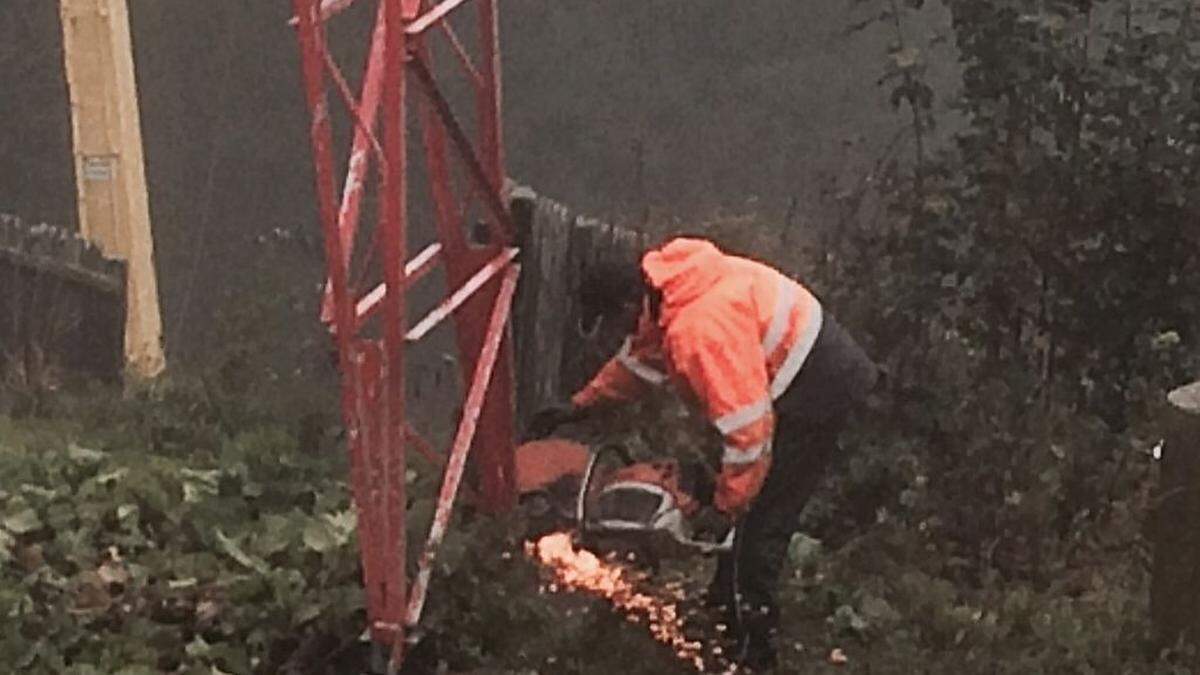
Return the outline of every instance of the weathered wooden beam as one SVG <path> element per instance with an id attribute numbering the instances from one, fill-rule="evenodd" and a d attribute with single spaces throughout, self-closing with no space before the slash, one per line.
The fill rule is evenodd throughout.
<path id="1" fill-rule="evenodd" d="M 165 367 L 161 322 L 146 183 L 137 90 L 126 0 L 60 0 L 65 66 L 70 98 L 80 227 L 83 236 L 100 247 L 107 256 L 128 262 L 125 343 L 125 359 L 133 372 L 145 377 L 157 376 Z"/>
<path id="2" fill-rule="evenodd" d="M 624 260 L 634 264 L 645 244 L 644 237 L 635 231 L 577 215 L 558 202 L 538 195 L 527 187 L 509 186 L 510 202 L 523 270 L 514 313 L 517 353 L 517 414 L 523 421 L 543 406 L 563 400 L 586 381 L 588 376 L 616 351 L 623 336 L 606 333 L 590 336 L 581 335 L 577 327 L 579 322 L 578 289 L 586 270 L 602 261 Z"/>
<path id="3" fill-rule="evenodd" d="M 78 377 L 113 379 L 120 376 L 124 363 L 122 346 L 125 312 L 125 263 L 106 259 L 97 248 L 73 232 L 43 224 L 28 225 L 13 216 L 0 214 L 0 378 L 32 390 L 50 387 Z M 6 407 L 0 399 L 0 411 Z"/>
<path id="4" fill-rule="evenodd" d="M 80 284 L 91 286 L 99 291 L 107 293 L 121 293 L 124 288 L 124 263 L 104 258 L 98 249 L 72 232 L 46 224 L 28 225 L 12 215 L 0 214 L 0 258 L 10 265 L 48 274 Z"/>
<path id="5" fill-rule="evenodd" d="M 1200 646 L 1200 516 L 1200 381 L 1171 391 L 1168 398 L 1170 404 L 1164 419 L 1159 493 L 1152 522 L 1154 547 L 1153 574 L 1151 588 L 1151 612 L 1158 643 L 1168 647 L 1181 639 Z"/>

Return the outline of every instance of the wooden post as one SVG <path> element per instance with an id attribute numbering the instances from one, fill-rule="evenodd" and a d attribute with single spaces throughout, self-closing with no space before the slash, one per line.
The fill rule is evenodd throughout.
<path id="1" fill-rule="evenodd" d="M 147 378 L 156 376 L 165 368 L 161 320 L 155 271 L 138 102 L 127 5 L 127 0 L 61 0 L 60 10 L 64 37 L 64 59 L 71 105 L 78 206 L 81 234 L 100 248 L 106 256 L 127 262 L 126 315 L 124 346 L 126 364 L 132 373 Z"/>
<path id="2" fill-rule="evenodd" d="M 1168 398 L 1170 406 L 1165 419 L 1161 466 L 1161 486 L 1153 521 L 1154 559 L 1151 592 L 1151 612 L 1158 641 L 1163 646 L 1170 646 L 1180 639 L 1200 645 L 1200 516 L 1200 382 L 1171 391 Z"/>
<path id="3" fill-rule="evenodd" d="M 604 332 L 590 337 L 580 335 L 577 327 L 580 315 L 577 292 L 585 271 L 599 262 L 622 260 L 634 265 L 645 243 L 644 237 L 634 231 L 576 215 L 563 205 L 521 186 L 510 186 L 510 207 L 518 233 L 518 244 L 521 248 L 522 275 L 514 309 L 514 324 L 517 371 L 517 416 L 523 421 L 543 406 L 562 401 L 585 382 L 617 349 L 624 335 Z"/>

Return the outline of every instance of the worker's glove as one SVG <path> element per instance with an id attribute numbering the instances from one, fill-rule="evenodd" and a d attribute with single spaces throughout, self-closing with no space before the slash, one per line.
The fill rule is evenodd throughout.
<path id="1" fill-rule="evenodd" d="M 729 516 L 710 506 L 704 506 L 691 519 L 693 538 L 699 541 L 716 542 L 721 542 L 725 540 L 733 526 L 733 521 Z"/>
<path id="2" fill-rule="evenodd" d="M 534 414 L 527 428 L 527 434 L 529 438 L 536 439 L 544 438 L 551 434 L 561 426 L 584 418 L 586 414 L 583 409 L 570 405 L 557 405 L 545 408 Z"/>

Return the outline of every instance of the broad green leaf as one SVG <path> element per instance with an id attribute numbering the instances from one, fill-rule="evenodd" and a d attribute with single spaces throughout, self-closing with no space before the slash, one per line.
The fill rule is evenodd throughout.
<path id="1" fill-rule="evenodd" d="M 300 625 L 310 622 L 323 614 L 327 610 L 323 604 L 315 602 L 310 602 L 299 607 L 293 615 L 293 622 Z"/>
<path id="2" fill-rule="evenodd" d="M 355 530 L 357 526 L 357 510 L 352 506 L 351 508 L 335 513 L 326 516 L 337 531 L 341 534 L 347 536 Z M 343 538 L 343 544 L 347 539 Z"/>
<path id="3" fill-rule="evenodd" d="M 218 494 L 218 483 L 220 476 L 220 471 L 216 470 L 203 471 L 184 468 L 179 472 L 183 477 L 183 486 L 184 502 L 189 503 L 197 503 Z"/>
<path id="4" fill-rule="evenodd" d="M 13 560 L 13 548 L 16 542 L 15 538 L 6 530 L 0 528 L 0 563 L 6 563 Z"/>
<path id="5" fill-rule="evenodd" d="M 185 652 L 188 656 L 195 658 L 205 658 L 211 655 L 211 647 L 201 636 L 196 635 L 191 642 L 186 645 Z"/>
<path id="6" fill-rule="evenodd" d="M 49 527 L 57 532 L 70 529 L 76 525 L 78 519 L 75 505 L 69 502 L 57 502 L 52 504 L 46 509 L 45 518 L 46 523 Z"/>
<path id="7" fill-rule="evenodd" d="M 97 475 L 94 480 L 98 485 L 105 485 L 123 480 L 130 472 L 129 468 L 122 467 Z"/>
<path id="8" fill-rule="evenodd" d="M 139 509 L 138 505 L 134 503 L 126 503 L 118 506 L 116 512 L 117 518 L 122 521 L 132 517 L 134 518 L 138 515 Z"/>
<path id="9" fill-rule="evenodd" d="M 255 498 L 263 496 L 264 492 L 264 488 L 262 484 L 257 482 L 247 480 L 242 487 L 242 493 L 244 497 Z"/>
<path id="10" fill-rule="evenodd" d="M 21 484 L 21 493 L 39 498 L 43 500 L 53 500 L 62 494 L 62 489 L 49 489 L 38 485 L 28 484 Z"/>
<path id="11" fill-rule="evenodd" d="M 42 523 L 36 512 L 31 508 L 26 508 L 5 516 L 2 522 L 4 528 L 13 533 L 18 534 L 25 534 L 36 530 L 42 527 Z"/>
<path id="12" fill-rule="evenodd" d="M 206 498 L 217 494 L 216 488 L 205 484 L 193 481 L 185 481 L 183 484 L 183 499 L 185 503 L 195 504 L 201 502 Z"/>
<path id="13" fill-rule="evenodd" d="M 338 536 L 333 527 L 329 522 L 321 518 L 312 518 L 305 526 L 302 536 L 304 544 L 311 550 L 322 553 L 332 550 L 339 545 Z"/>
<path id="14" fill-rule="evenodd" d="M 220 529 L 215 529 L 215 535 L 221 550 L 241 565 L 261 574 L 266 574 L 270 572 L 270 568 L 265 561 L 260 560 L 253 557 L 244 552 L 236 542 L 226 536 Z"/>
<path id="15" fill-rule="evenodd" d="M 869 622 L 860 615 L 849 605 L 841 605 L 829 619 L 834 628 L 841 631 L 849 630 L 855 632 L 864 632 L 869 626 Z"/>
<path id="16" fill-rule="evenodd" d="M 91 449 L 72 443 L 68 447 L 67 453 L 70 460 L 75 463 L 80 464 L 93 464 L 101 461 L 107 456 L 103 452 Z"/>
<path id="17" fill-rule="evenodd" d="M 287 549 L 293 542 L 296 534 L 302 530 L 298 520 L 304 517 L 296 513 L 290 516 L 283 516 L 276 514 L 268 514 L 263 517 L 261 527 L 257 535 L 252 539 L 252 548 L 259 554 L 263 556 L 269 556 Z"/>
<path id="18" fill-rule="evenodd" d="M 821 541 L 811 537 L 803 533 L 798 532 L 793 535 L 789 545 L 788 552 L 789 558 L 793 565 L 798 568 L 814 562 L 820 556 L 821 550 Z"/>

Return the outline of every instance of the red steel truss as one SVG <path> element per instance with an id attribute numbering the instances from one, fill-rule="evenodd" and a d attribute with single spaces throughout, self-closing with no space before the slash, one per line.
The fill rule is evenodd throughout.
<path id="1" fill-rule="evenodd" d="M 515 503 L 513 473 L 513 374 L 508 322 L 519 269 L 514 230 L 502 193 L 504 180 L 500 103 L 497 0 L 379 0 L 365 71 L 357 93 L 334 60 L 327 42 L 326 24 L 355 0 L 292 0 L 301 52 L 320 220 L 324 235 L 327 279 L 322 315 L 336 341 L 342 384 L 342 413 L 348 432 L 352 487 L 356 504 L 369 621 L 373 640 L 390 649 L 393 667 L 403 659 L 405 636 L 420 619 L 433 561 L 450 519 L 469 451 L 474 448 L 479 472 L 478 503 L 496 513 Z M 456 336 L 468 388 L 458 429 L 447 456 L 434 453 L 405 417 L 405 349 L 451 315 L 455 318 Z M 411 586 L 406 574 L 405 481 L 408 444 L 445 469 L 435 516 Z M 408 259 L 409 116 L 416 109 L 439 241 Z M 434 74 L 430 39 L 444 39 L 473 89 L 474 133 L 463 126 Z M 410 323 L 404 293 L 438 262 L 443 262 L 450 291 L 442 303 L 421 320 Z M 335 176 L 331 98 L 347 113 L 354 129 L 340 201 Z M 463 219 L 469 202 L 485 208 L 490 244 L 469 246 Z M 380 210 L 369 236 L 359 227 L 366 183 L 374 165 Z M 477 39 L 473 49 L 452 28 L 448 19 L 466 4 L 475 4 Z M 453 160 L 468 182 L 463 195 L 456 194 Z M 410 103 L 409 88 L 414 86 L 421 96 Z"/>

